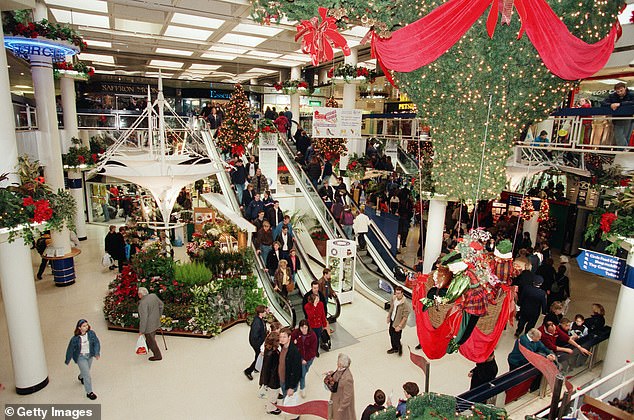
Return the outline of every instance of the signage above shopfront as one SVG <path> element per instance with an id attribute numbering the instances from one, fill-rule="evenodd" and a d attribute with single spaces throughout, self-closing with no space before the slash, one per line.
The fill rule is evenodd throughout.
<path id="1" fill-rule="evenodd" d="M 577 257 L 577 262 L 581 270 L 619 281 L 625 279 L 626 265 L 626 261 L 620 258 L 610 255 L 592 251 L 581 249 L 581 253 Z"/>
<path id="2" fill-rule="evenodd" d="M 67 56 L 75 55 L 79 49 L 67 43 L 57 42 L 49 40 L 28 38 L 20 37 L 8 36 L 4 38 L 5 48 L 11 51 L 13 55 L 29 60 L 33 57 L 47 57 L 56 62 L 61 61 L 65 61 Z"/>

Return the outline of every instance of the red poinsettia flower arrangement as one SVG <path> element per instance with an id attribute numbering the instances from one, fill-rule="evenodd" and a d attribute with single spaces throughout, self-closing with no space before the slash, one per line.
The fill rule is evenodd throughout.
<path id="1" fill-rule="evenodd" d="M 273 86 L 276 90 L 277 91 L 281 91 L 283 89 L 283 85 L 278 82 L 276 82 Z"/>
<path id="2" fill-rule="evenodd" d="M 300 88 L 307 89 L 308 87 L 308 83 L 306 81 L 303 81 L 299 82 L 299 83 L 297 87 Z"/>
<path id="3" fill-rule="evenodd" d="M 601 216 L 600 226 L 601 232 L 602 230 L 605 234 L 606 233 L 610 232 L 612 224 L 617 218 L 617 216 L 615 213 L 607 212 Z"/>
<path id="4" fill-rule="evenodd" d="M 369 76 L 369 72 L 367 68 L 363 67 L 359 67 L 358 69 L 357 67 L 357 77 L 364 77 L 368 78 Z"/>
<path id="5" fill-rule="evenodd" d="M 50 207 L 50 202 L 45 199 L 35 201 L 32 197 L 24 197 L 23 200 L 23 205 L 28 211 L 33 213 L 33 217 L 29 219 L 30 222 L 41 223 L 50 220 L 53 215 L 53 211 Z"/>
<path id="6" fill-rule="evenodd" d="M 354 170 L 358 164 L 358 162 L 356 161 L 352 161 L 354 162 L 349 163 L 348 168 L 348 170 Z"/>
<path id="7" fill-rule="evenodd" d="M 333 67 L 332 67 L 328 70 L 327 75 L 328 76 L 326 77 L 331 78 L 333 77 L 335 68 Z"/>

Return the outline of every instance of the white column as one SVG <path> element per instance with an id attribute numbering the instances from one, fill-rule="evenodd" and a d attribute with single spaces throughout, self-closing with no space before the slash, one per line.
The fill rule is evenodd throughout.
<path id="1" fill-rule="evenodd" d="M 445 196 L 434 196 L 429 202 L 426 239 L 425 243 L 423 265 L 423 273 L 426 274 L 430 272 L 434 263 L 440 255 L 442 249 L 443 233 L 447 203 Z"/>
<path id="2" fill-rule="evenodd" d="M 326 84 L 328 81 L 328 76 L 327 76 L 329 69 L 328 67 L 323 67 L 325 68 L 320 68 L 318 76 L 318 83 L 321 85 Z"/>
<path id="3" fill-rule="evenodd" d="M 44 173 L 46 181 L 54 191 L 65 188 L 62 164 L 60 139 L 56 113 L 55 92 L 52 62 L 51 57 L 31 56 L 31 69 L 38 115 L 38 127 L 42 135 L 43 140 L 49 144 L 50 154 L 47 158 Z M 64 228 L 61 232 L 51 230 L 52 247 L 62 249 L 64 255 L 71 251 L 68 228 Z"/>
<path id="4" fill-rule="evenodd" d="M 300 117 L 300 93 L 295 93 L 290 95 L 291 111 L 293 116 L 293 120 L 299 123 Z M 301 79 L 301 66 L 296 66 L 291 68 L 291 80 L 297 80 Z M 297 125 L 292 125 L 291 135 L 294 135 L 297 130 Z"/>
<path id="5" fill-rule="evenodd" d="M 31 256 L 31 252 L 22 239 L 12 242 L 0 241 L 0 286 L 2 290 L 5 314 L 7 322 L 16 391 L 21 394 L 29 394 L 45 387 L 48 383 L 48 375 L 38 310 Z M 10 85 L 7 67 L 6 49 L 0 50 L 0 130 L 3 134 L 0 138 L 0 148 L 4 156 L 0 160 L 0 173 L 9 173 L 9 179 L 5 181 L 6 185 L 20 181 L 15 173 L 18 155 L 10 93 Z M 0 21 L 0 45 L 4 46 L 4 37 Z"/>
<path id="6" fill-rule="evenodd" d="M 48 19 L 48 16 L 46 4 L 42 1 L 41 0 L 37 0 L 35 5 L 34 14 L 34 20 L 36 21 L 40 21 L 43 19 Z"/>
<path id="7" fill-rule="evenodd" d="M 356 109 L 357 83 L 353 81 L 343 84 L 343 109 Z M 360 155 L 365 152 L 364 141 L 360 139 L 347 139 L 348 156 L 342 156 L 340 160 L 340 169 L 343 170 L 347 167 L 349 160 L 349 155 L 355 154 Z M 357 48 L 352 48 L 349 56 L 344 57 L 344 63 L 349 65 L 356 66 L 358 61 Z"/>
<path id="8" fill-rule="evenodd" d="M 537 237 L 539 225 L 538 219 L 539 217 L 539 204 L 538 206 L 538 210 L 535 210 L 530 220 L 526 221 L 526 219 L 523 224 L 523 232 L 528 232 L 530 235 L 533 248 L 536 244 Z M 532 201 L 541 203 L 541 199 L 537 199 L 533 198 Z"/>
<path id="9" fill-rule="evenodd" d="M 80 170 L 74 170 L 70 169 L 68 173 L 68 188 L 76 202 L 75 227 L 76 227 L 75 232 L 79 240 L 82 241 L 87 239 L 85 216 L 83 184 L 82 174 Z"/>
<path id="10" fill-rule="evenodd" d="M 629 251 L 627 259 L 627 271 L 626 276 L 621 285 L 615 311 L 606 354 L 603 363 L 603 367 L 601 376 L 603 377 L 617 370 L 625 365 L 626 361 L 634 360 L 634 331 L 631 324 L 632 314 L 632 308 L 634 307 L 634 240 L 629 238 L 628 242 L 633 248 Z M 602 393 L 622 382 L 623 378 L 618 376 L 613 379 L 602 386 Z"/>
<path id="11" fill-rule="evenodd" d="M 79 134 L 77 118 L 76 99 L 75 80 L 69 77 L 64 76 L 60 78 L 61 98 L 62 102 L 64 130 L 67 137 L 65 140 L 70 147 L 72 137 L 79 138 Z"/>

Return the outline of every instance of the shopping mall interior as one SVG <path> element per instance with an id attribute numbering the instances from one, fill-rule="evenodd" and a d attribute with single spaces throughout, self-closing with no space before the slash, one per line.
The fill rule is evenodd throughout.
<path id="1" fill-rule="evenodd" d="M 0 149 L 0 361 L 0 400 L 7 418 L 22 416 L 21 406 L 71 404 L 99 411 L 101 418 L 216 419 L 310 418 L 355 419 L 507 418 L 511 419 L 630 418 L 634 415 L 634 334 L 630 326 L 634 293 L 634 73 L 634 1 L 588 2 L 537 0 L 472 1 L 346 0 L 319 3 L 312 0 L 1 0 L 3 50 L 0 54 Z M 390 404 L 374 404 L 380 389 Z"/>

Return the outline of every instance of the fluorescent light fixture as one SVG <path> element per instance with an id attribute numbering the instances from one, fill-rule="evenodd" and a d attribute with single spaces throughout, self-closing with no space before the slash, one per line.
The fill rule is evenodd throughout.
<path id="1" fill-rule="evenodd" d="M 609 85 L 614 85 L 618 83 L 624 83 L 624 81 L 619 79 L 599 79 L 601 80 L 596 80 L 596 82 Z"/>
<path id="2" fill-rule="evenodd" d="M 164 78 L 169 78 L 173 77 L 173 73 L 166 73 L 160 72 L 162 73 L 152 71 L 152 72 L 145 71 L 145 77 L 159 77 L 159 75 Z"/>
<path id="3" fill-rule="evenodd" d="M 220 65 L 219 65 L 199 64 L 195 63 L 190 66 L 187 70 L 216 70 L 222 66 Z"/>
<path id="4" fill-rule="evenodd" d="M 137 33 L 142 33 L 155 35 L 159 34 L 163 26 L 163 24 L 147 22 L 143 21 L 123 19 L 115 18 L 115 29 L 128 32 Z"/>
<path id="5" fill-rule="evenodd" d="M 109 29 L 110 27 L 109 17 L 104 15 L 98 15 L 51 8 L 49 9 L 58 23 L 68 23 L 70 24 L 97 27 Z"/>
<path id="6" fill-rule="evenodd" d="M 303 62 L 307 62 L 311 61 L 311 57 L 306 54 L 299 55 L 295 54 L 288 54 L 281 57 L 279 57 L 283 60 L 286 60 Z"/>
<path id="7" fill-rule="evenodd" d="M 218 29 L 226 21 L 217 19 L 198 16 L 190 15 L 179 13 L 174 13 L 170 23 L 179 24 L 193 26 L 210 29 Z"/>
<path id="8" fill-rule="evenodd" d="M 71 9 L 77 9 L 86 10 L 94 12 L 108 13 L 108 7 L 106 1 L 94 0 L 83 0 L 79 1 L 75 0 L 45 0 L 46 5 L 62 6 Z"/>
<path id="9" fill-rule="evenodd" d="M 111 48 L 112 48 L 112 43 L 110 42 L 100 41 L 94 40 L 84 39 L 88 46 L 94 47 Z"/>
<path id="10" fill-rule="evenodd" d="M 342 33 L 342 34 L 357 37 L 363 38 L 368 32 L 369 30 L 370 29 L 362 26 L 355 26 L 343 32 Z"/>
<path id="11" fill-rule="evenodd" d="M 295 61 L 291 61 L 278 59 L 277 60 L 273 60 L 268 62 L 268 64 L 273 65 L 289 67 L 295 67 L 301 64 Z"/>
<path id="12" fill-rule="evenodd" d="M 169 25 L 166 30 L 164 34 L 165 36 L 172 37 L 191 39 L 202 41 L 206 40 L 212 35 L 213 31 L 197 29 L 190 28 L 179 26 Z"/>
<path id="13" fill-rule="evenodd" d="M 175 55 L 184 56 L 189 56 L 193 55 L 193 51 L 188 51 L 172 49 L 164 48 L 156 48 L 155 52 L 161 54 Z"/>
<path id="14" fill-rule="evenodd" d="M 205 53 L 201 55 L 202 58 L 206 58 L 225 61 L 231 61 L 238 57 L 237 55 L 226 54 L 215 52 L 211 52 L 209 53 Z"/>
<path id="15" fill-rule="evenodd" d="M 260 44 L 266 40 L 266 38 L 253 37 L 251 36 L 229 33 L 220 38 L 219 42 L 228 44 L 232 44 L 244 46 L 254 47 Z"/>
<path id="16" fill-rule="evenodd" d="M 281 54 L 262 51 L 257 50 L 253 50 L 246 53 L 247 56 L 251 56 L 267 58 L 269 59 L 274 58 L 278 58 L 282 55 Z"/>
<path id="17" fill-rule="evenodd" d="M 87 53 L 80 53 L 78 57 L 82 60 L 87 61 L 106 63 L 114 64 L 114 59 L 112 55 L 106 55 Z"/>
<path id="18" fill-rule="evenodd" d="M 270 37 L 274 36 L 284 31 L 284 29 L 276 28 L 269 26 L 250 24 L 242 23 L 235 26 L 232 30 L 232 32 L 237 32 L 263 36 Z"/>
<path id="19" fill-rule="evenodd" d="M 15 85 L 14 88 L 25 89 L 33 89 L 33 87 L 28 85 Z"/>
<path id="20" fill-rule="evenodd" d="M 151 60 L 148 66 L 153 67 L 179 69 L 183 67 L 184 63 L 164 60 L 158 60 L 154 59 L 156 60 Z"/>
<path id="21" fill-rule="evenodd" d="M 267 74 L 278 73 L 278 70 L 268 69 L 267 69 L 255 67 L 245 72 L 248 73 L 256 73 Z"/>
<path id="22" fill-rule="evenodd" d="M 210 46 L 209 51 L 214 51 L 223 52 L 231 54 L 243 54 L 247 52 L 249 48 L 243 48 L 236 46 L 217 46 L 215 45 L 211 47 Z"/>

